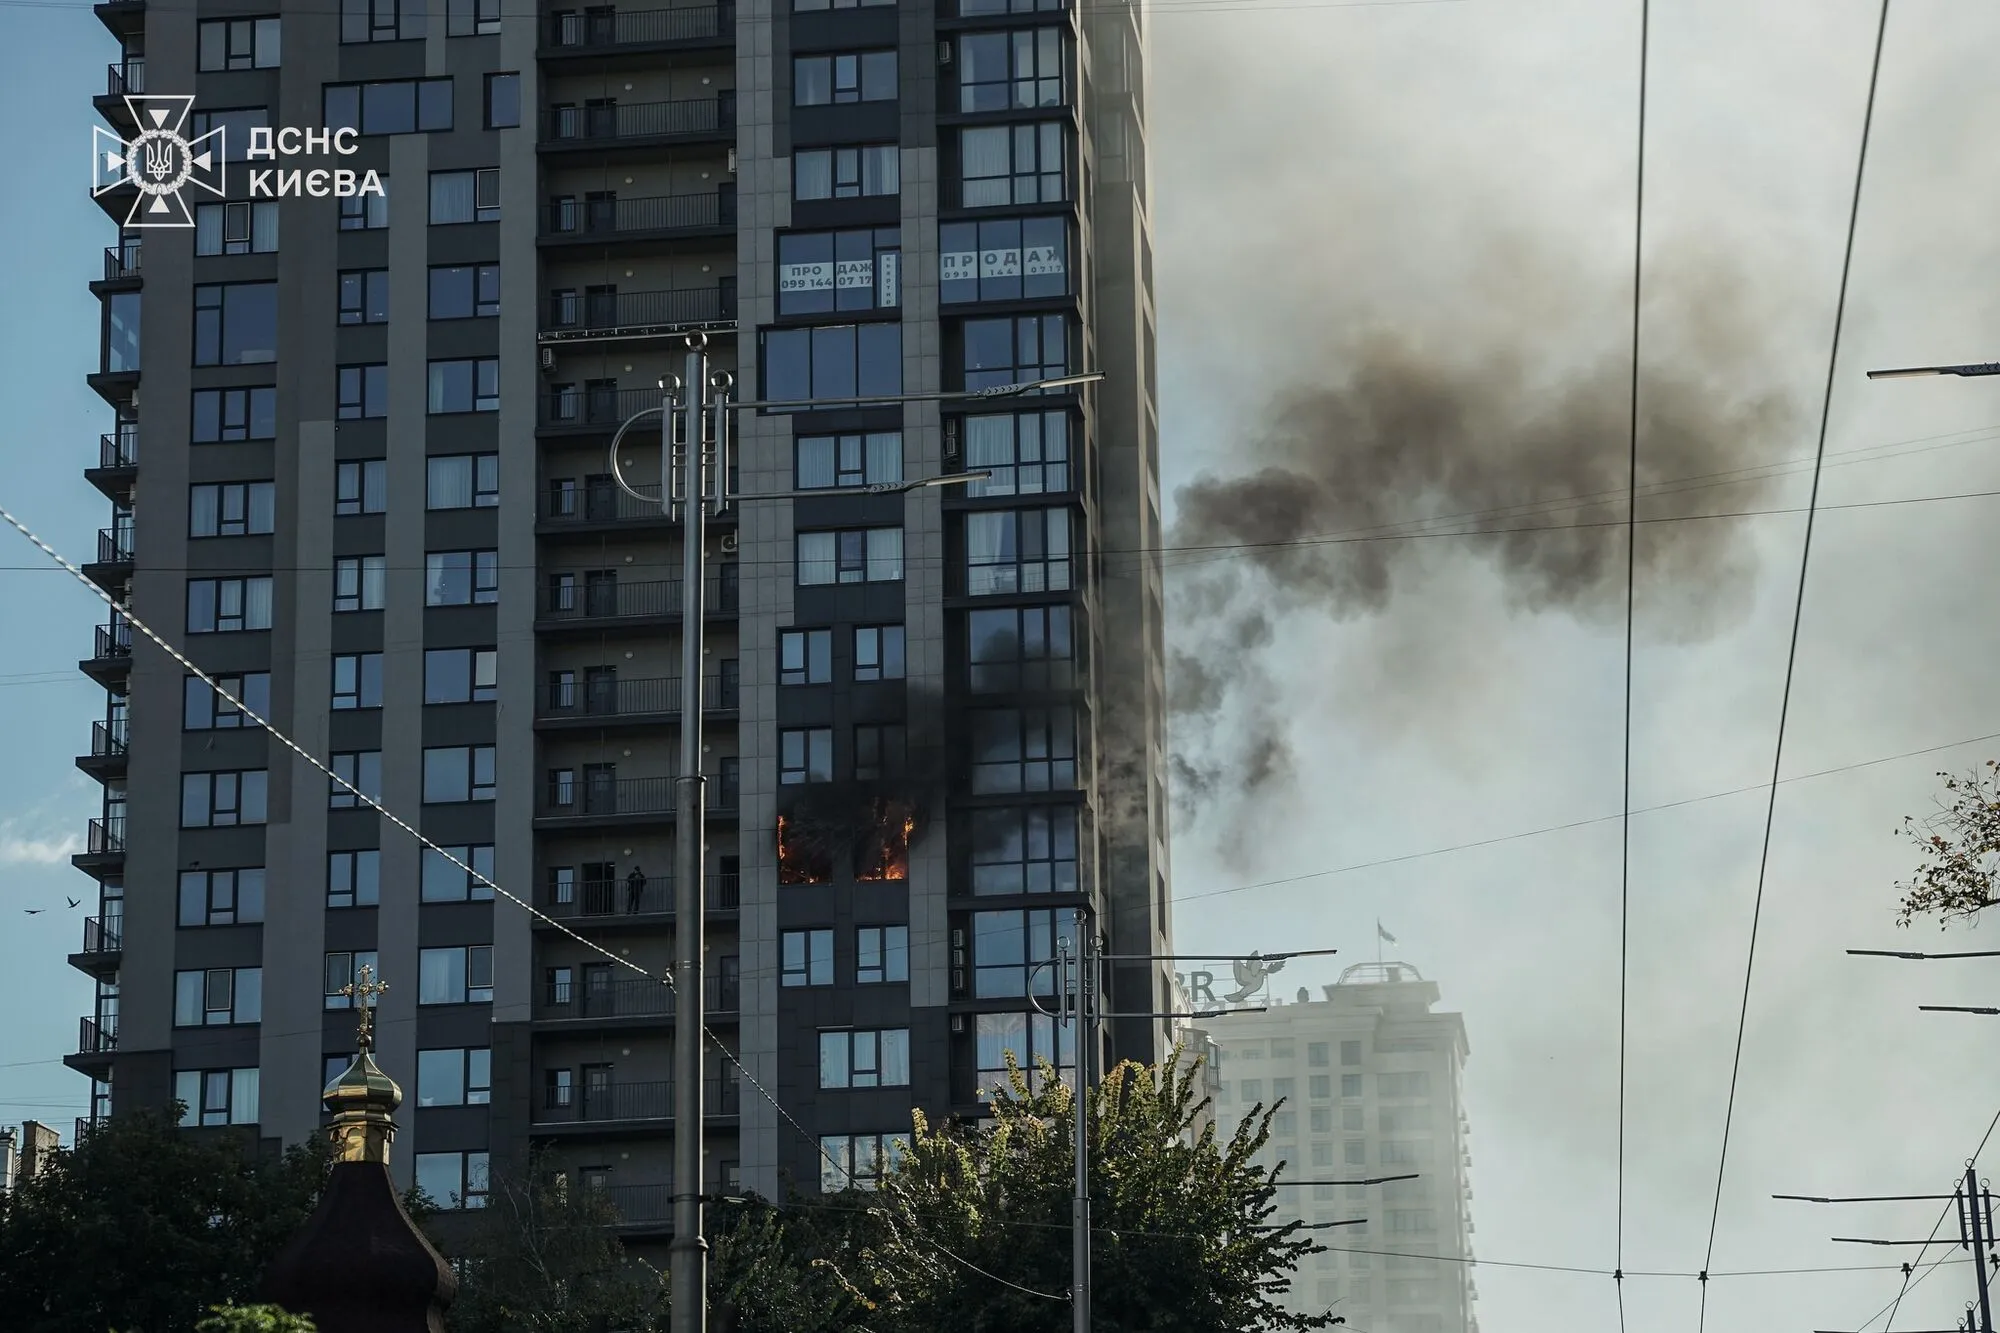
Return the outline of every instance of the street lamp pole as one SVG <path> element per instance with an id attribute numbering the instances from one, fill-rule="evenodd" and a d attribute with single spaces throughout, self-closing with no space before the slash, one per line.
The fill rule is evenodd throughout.
<path id="1" fill-rule="evenodd" d="M 1983 377 L 2000 375 L 2000 362 L 1874 370 L 1867 372 L 1868 379 L 1894 379 L 1938 376 Z"/>

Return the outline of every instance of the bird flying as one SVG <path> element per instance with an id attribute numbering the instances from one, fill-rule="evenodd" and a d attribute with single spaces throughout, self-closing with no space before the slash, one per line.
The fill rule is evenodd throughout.
<path id="1" fill-rule="evenodd" d="M 69 908 L 74 909 L 80 906 L 80 900 L 70 897 L 67 899 Z"/>

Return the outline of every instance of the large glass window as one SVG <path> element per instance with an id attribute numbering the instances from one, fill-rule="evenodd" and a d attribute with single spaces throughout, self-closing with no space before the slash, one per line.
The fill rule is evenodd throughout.
<path id="1" fill-rule="evenodd" d="M 998 387 L 1060 377 L 1068 373 L 1068 321 L 1064 315 L 1052 314 L 1006 318 L 965 320 L 962 327 L 964 387 L 969 390 Z"/>
<path id="2" fill-rule="evenodd" d="M 386 557 L 378 555 L 335 558 L 334 564 L 334 612 L 339 613 L 368 611 L 384 609 L 386 593 Z"/>
<path id="3" fill-rule="evenodd" d="M 432 456 L 427 461 L 427 509 L 434 511 L 498 506 L 498 454 Z"/>
<path id="4" fill-rule="evenodd" d="M 433 320 L 459 319 L 496 316 L 499 312 L 500 290 L 499 286 L 500 266 L 496 264 L 435 266 L 429 270 L 429 318 Z"/>
<path id="5" fill-rule="evenodd" d="M 423 752 L 423 801 L 428 804 L 491 801 L 495 799 L 495 746 L 427 747 Z"/>
<path id="6" fill-rule="evenodd" d="M 339 198 L 338 226 L 341 231 L 385 229 L 388 223 L 387 177 L 378 172 L 378 181 L 384 188 L 380 191 Z"/>
<path id="7" fill-rule="evenodd" d="M 781 785 L 798 785 L 831 782 L 833 777 L 832 732 L 830 728 L 801 728 L 779 730 L 780 756 L 779 781 Z"/>
<path id="8" fill-rule="evenodd" d="M 273 482 L 199 484 L 189 487 L 189 538 L 229 537 L 272 533 L 273 529 L 275 500 Z"/>
<path id="9" fill-rule="evenodd" d="M 417 1105 L 421 1107 L 487 1105 L 491 1103 L 491 1048 L 450 1048 L 444 1049 L 420 1050 L 417 1054 Z"/>
<path id="10" fill-rule="evenodd" d="M 387 322 L 388 316 L 389 272 L 385 269 L 347 271 L 339 274 L 338 322 L 343 325 L 352 325 Z"/>
<path id="11" fill-rule="evenodd" d="M 957 40 L 961 112 L 971 112 L 1063 106 L 1068 45 L 1060 28 L 961 34 Z"/>
<path id="12" fill-rule="evenodd" d="M 225 162 L 247 162 L 252 131 L 269 128 L 269 115 L 267 107 L 195 112 L 190 118 L 189 139 L 196 142 L 216 130 L 222 130 L 222 157 Z"/>
<path id="13" fill-rule="evenodd" d="M 280 19 L 276 17 L 205 20 L 197 24 L 197 67 L 200 73 L 278 67 L 280 58 Z"/>
<path id="14" fill-rule="evenodd" d="M 1031 1090 L 1039 1088 L 1044 1080 L 1043 1061 L 1058 1067 L 1061 1082 L 1072 1085 L 1075 1074 L 1074 1041 L 1069 1027 L 1041 1014 L 1007 1013 L 975 1015 L 975 1030 L 979 1086 L 982 1091 L 1008 1087 L 1007 1055 L 1011 1053 L 1028 1080 Z"/>
<path id="15" fill-rule="evenodd" d="M 387 364 L 369 364 L 337 367 L 337 418 L 343 420 L 386 418 L 387 394 Z"/>
<path id="16" fill-rule="evenodd" d="M 968 595 L 1061 591 L 1071 587 L 1070 514 L 1065 508 L 1014 511 L 980 512 L 966 514 L 966 588 Z"/>
<path id="17" fill-rule="evenodd" d="M 788 987 L 829 986 L 834 983 L 833 931 L 829 929 L 787 930 L 781 934 L 781 986 Z"/>
<path id="18" fill-rule="evenodd" d="M 223 633 L 271 629 L 272 581 L 270 575 L 245 578 L 201 579 L 189 580 L 187 599 L 187 633 Z"/>
<path id="19" fill-rule="evenodd" d="M 903 925 L 857 927 L 856 983 L 864 985 L 908 982 L 908 927 Z"/>
<path id="20" fill-rule="evenodd" d="M 971 127 L 960 130 L 960 204 L 966 208 L 1066 202 L 1066 135 L 1059 121 L 1036 124 Z"/>
<path id="21" fill-rule="evenodd" d="M 182 1105 L 180 1125 L 184 1127 L 201 1126 L 256 1125 L 259 1115 L 260 1070 L 255 1067 L 236 1069 L 175 1071 L 174 1077 L 174 1099 Z"/>
<path id="22" fill-rule="evenodd" d="M 820 1033 L 820 1088 L 825 1089 L 908 1087 L 910 1080 L 908 1029 L 824 1031 Z"/>
<path id="23" fill-rule="evenodd" d="M 139 292 L 113 294 L 105 303 L 105 326 L 102 367 L 106 373 L 138 372 L 141 368 L 142 297 Z"/>
<path id="24" fill-rule="evenodd" d="M 480 1209 L 487 1205 L 489 1185 L 489 1154 L 485 1151 L 418 1153 L 414 1155 L 415 1183 L 420 1192 L 437 1208 L 443 1210 Z"/>
<path id="25" fill-rule="evenodd" d="M 380 867 L 380 849 L 331 852 L 328 857 L 328 880 L 327 905 L 330 909 L 370 907 L 379 905 Z M 374 964 L 374 955 L 355 956 L 353 970 L 357 975 L 360 966 Z M 347 981 L 335 983 L 329 975 L 328 996 Z M 337 1005 L 329 1002 L 328 1008 L 349 1007 L 345 1002 Z"/>
<path id="26" fill-rule="evenodd" d="M 199 204 L 195 207 L 196 255 L 201 256 L 275 252 L 278 248 L 279 203 L 271 201 Z"/>
<path id="27" fill-rule="evenodd" d="M 427 34 L 425 0 L 341 0 L 341 43 L 362 43 L 375 41 L 422 40 Z"/>
<path id="28" fill-rule="evenodd" d="M 260 923 L 264 920 L 265 874 L 263 867 L 206 871 L 196 870 L 182 872 L 179 880 L 177 925 L 184 927 L 222 926 Z"/>
<path id="29" fill-rule="evenodd" d="M 342 461 L 336 464 L 336 497 L 335 512 L 337 516 L 382 513 L 386 511 L 386 459 Z"/>
<path id="30" fill-rule="evenodd" d="M 181 828 L 228 827 L 263 824 L 266 819 L 268 773 L 264 770 L 188 773 L 182 776 Z"/>
<path id="31" fill-rule="evenodd" d="M 198 676 L 188 675 L 184 682 L 184 730 L 200 730 L 254 728 L 259 724 Z M 260 716 L 268 716 L 270 711 L 270 672 L 254 672 L 237 675 L 213 675 L 222 690 Z"/>
<path id="32" fill-rule="evenodd" d="M 968 612 L 968 682 L 972 692 L 1050 691 L 1075 688 L 1076 677 L 1071 630 L 1071 609 L 1067 606 L 1030 606 Z"/>
<path id="33" fill-rule="evenodd" d="M 821 1157 L 821 1188 L 823 1193 L 833 1194 L 849 1189 L 876 1190 L 897 1167 L 908 1146 L 908 1134 L 870 1133 L 821 1136 L 819 1142 Z"/>
<path id="34" fill-rule="evenodd" d="M 498 221 L 500 212 L 499 173 L 497 168 L 430 173 L 430 224 L 441 225 Z"/>
<path id="35" fill-rule="evenodd" d="M 261 967 L 177 971 L 175 975 L 175 1027 L 191 1027 L 258 1023 L 261 1018 Z"/>
<path id="36" fill-rule="evenodd" d="M 783 234 L 777 238 L 778 287 L 777 312 L 782 315 L 893 308 L 900 304 L 899 258 L 900 229 L 890 228 Z"/>
<path id="37" fill-rule="evenodd" d="M 764 398 L 771 402 L 901 395 L 902 389 L 902 328 L 897 322 L 770 330 L 761 335 L 760 371 L 764 382 Z"/>
<path id="38" fill-rule="evenodd" d="M 901 528 L 875 528 L 825 532 L 801 533 L 797 535 L 797 586 L 814 586 L 830 584 L 897 581 L 903 578 L 903 534 Z"/>
<path id="39" fill-rule="evenodd" d="M 202 366 L 261 364 L 276 361 L 277 323 L 277 282 L 196 285 L 194 289 L 194 365 Z"/>
<path id="40" fill-rule="evenodd" d="M 364 981 L 363 971 L 378 979 L 380 974 L 375 950 L 354 952 L 330 952 L 324 955 L 324 1010 L 350 1010 L 356 1008 L 356 993 Z M 369 995 L 362 1007 L 374 1008 L 378 1005 L 379 995 Z"/>
<path id="41" fill-rule="evenodd" d="M 964 443 L 964 465 L 967 471 L 989 471 L 992 476 L 969 484 L 965 494 L 975 497 L 1055 493 L 1070 491 L 1070 416 L 1064 410 L 985 415 L 963 418 L 959 424 Z"/>
<path id="42" fill-rule="evenodd" d="M 332 659 L 331 709 L 335 711 L 381 708 L 382 704 L 382 671 L 383 653 L 372 653 L 335 655 Z"/>
<path id="43" fill-rule="evenodd" d="M 896 195 L 899 190 L 900 147 L 896 143 L 794 150 L 794 198 L 803 201 Z"/>
<path id="44" fill-rule="evenodd" d="M 428 412 L 433 415 L 497 411 L 499 394 L 499 363 L 497 359 L 459 359 L 429 362 Z"/>
<path id="45" fill-rule="evenodd" d="M 831 681 L 831 647 L 832 631 L 827 629 L 781 631 L 779 637 L 779 685 L 799 685 L 826 683 Z"/>
<path id="46" fill-rule="evenodd" d="M 275 387 L 227 389 L 197 390 L 192 393 L 192 419 L 191 442 L 196 444 L 275 439 Z"/>
<path id="47" fill-rule="evenodd" d="M 419 956 L 419 972 L 418 1005 L 490 1003 L 493 997 L 492 945 L 421 949 Z"/>
<path id="48" fill-rule="evenodd" d="M 897 53 L 893 50 L 794 57 L 793 91 L 796 106 L 802 107 L 891 100 L 898 98 Z"/>
<path id="49" fill-rule="evenodd" d="M 834 435 L 803 435 L 796 440 L 796 485 L 800 490 L 898 483 L 904 479 L 902 434 L 898 431 Z"/>
<path id="50" fill-rule="evenodd" d="M 420 878 L 421 900 L 427 902 L 491 901 L 493 897 L 492 881 L 495 873 L 494 848 L 491 844 L 445 846 L 451 859 L 429 847 L 423 848 Z M 469 866 L 476 875 L 467 871 L 463 866 Z"/>
<path id="51" fill-rule="evenodd" d="M 1069 291 L 1067 264 L 1068 223 L 1062 218 L 1010 218 L 940 224 L 940 303 L 1060 297 Z"/>
<path id="52" fill-rule="evenodd" d="M 1068 909 L 1029 909 L 973 912 L 974 998 L 1055 994 L 1057 942 L 1068 941 L 1074 956 L 1075 936 L 1074 912 Z"/>
<path id="53" fill-rule="evenodd" d="M 853 678 L 857 681 L 905 679 L 905 627 L 901 625 L 857 626 L 854 632 L 854 653 Z"/>
<path id="54" fill-rule="evenodd" d="M 426 606 L 438 606 L 489 604 L 497 602 L 498 586 L 497 550 L 431 552 L 426 555 Z"/>
<path id="55" fill-rule="evenodd" d="M 425 654 L 424 699 L 425 704 L 443 704 L 490 701 L 497 697 L 497 649 L 480 648 L 428 649 Z"/>
<path id="56" fill-rule="evenodd" d="M 329 809 L 351 809 L 366 808 L 361 797 L 378 802 L 381 798 L 381 752 L 377 750 L 336 752 L 329 755 Z"/>
<path id="57" fill-rule="evenodd" d="M 323 93 L 323 126 L 329 130 L 350 129 L 364 136 L 450 131 L 453 127 L 453 80 L 447 77 L 325 86 Z"/>
<path id="58" fill-rule="evenodd" d="M 1078 891 L 1078 812 L 1074 806 L 1034 806 L 975 810 L 970 816 L 972 886 L 975 895 L 1034 893 L 1069 893 Z"/>
<path id="59" fill-rule="evenodd" d="M 1076 727 L 1073 711 L 1067 707 L 979 710 L 970 713 L 972 742 L 971 787 L 974 793 L 1028 792 L 1074 789 L 1077 780 Z"/>

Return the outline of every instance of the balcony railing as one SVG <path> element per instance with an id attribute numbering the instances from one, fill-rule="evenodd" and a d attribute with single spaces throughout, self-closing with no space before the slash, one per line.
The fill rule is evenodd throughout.
<path id="1" fill-rule="evenodd" d="M 566 898 L 546 893 L 543 909 L 548 915 L 560 919 L 583 917 L 671 913 L 675 907 L 675 878 L 668 875 L 647 877 L 635 900 L 630 879 L 584 879 L 572 885 Z M 740 876 L 735 873 L 708 875 L 705 888 L 706 907 L 711 911 L 732 911 L 740 909 Z"/>
<path id="2" fill-rule="evenodd" d="M 86 853 L 94 855 L 122 853 L 125 849 L 125 817 L 121 815 L 91 819 L 87 832 Z"/>
<path id="3" fill-rule="evenodd" d="M 676 1011 L 675 990 L 663 982 L 646 978 L 626 980 L 616 979 L 594 984 L 583 982 L 555 982 L 546 984 L 542 1017 L 550 1019 L 649 1017 L 672 1017 Z M 733 976 L 716 976 L 706 982 L 709 1012 L 736 1012 L 739 1002 L 739 985 Z"/>
<path id="4" fill-rule="evenodd" d="M 88 955 L 114 953 L 122 951 L 122 917 L 100 918 L 93 917 L 85 919 L 83 946 L 81 952 Z"/>
<path id="5" fill-rule="evenodd" d="M 95 626 L 93 655 L 95 659 L 106 659 L 131 656 L 131 630 L 128 622 L 119 619 L 115 624 Z"/>
<path id="6" fill-rule="evenodd" d="M 733 227 L 736 221 L 736 197 L 734 187 L 726 183 L 711 191 L 633 198 L 559 198 L 550 201 L 545 222 L 550 235 L 598 235 L 684 231 Z"/>
<path id="7" fill-rule="evenodd" d="M 735 292 L 733 284 L 725 286 L 615 293 L 555 293 L 549 298 L 544 331 L 586 333 L 626 329 L 667 328 L 735 320 Z"/>
<path id="8" fill-rule="evenodd" d="M 545 425 L 591 425 L 615 427 L 643 409 L 661 407 L 662 395 L 658 388 L 636 389 L 619 389 L 608 387 L 558 388 L 543 396 L 542 420 Z"/>
<path id="9" fill-rule="evenodd" d="M 629 1227 L 671 1222 L 673 1186 L 669 1184 L 636 1184 L 599 1186 L 594 1188 L 608 1199 L 621 1222 Z"/>
<path id="10" fill-rule="evenodd" d="M 115 1050 L 117 1046 L 117 1036 L 116 1025 L 102 1026 L 91 1016 L 80 1017 L 79 1037 L 77 1053 L 85 1055 L 107 1053 Z"/>
<path id="11" fill-rule="evenodd" d="M 544 588 L 541 615 L 553 620 L 679 617 L 682 609 L 682 580 L 673 579 L 652 581 L 561 585 Z M 704 608 L 707 614 L 734 614 L 738 607 L 739 582 L 733 564 L 721 566 L 721 571 L 709 578 L 705 591 Z"/>
<path id="12" fill-rule="evenodd" d="M 104 281 L 111 282 L 140 276 L 141 268 L 142 247 L 138 241 L 129 241 L 119 247 L 107 248 L 104 253 Z"/>
<path id="13" fill-rule="evenodd" d="M 97 540 L 97 564 L 128 563 L 133 560 L 133 531 L 128 528 L 107 528 L 99 530 Z"/>
<path id="14" fill-rule="evenodd" d="M 671 1120 L 674 1116 L 673 1080 L 576 1087 L 548 1088 L 536 1123 L 589 1123 L 630 1120 Z M 738 1078 L 709 1076 L 704 1082 L 704 1116 L 732 1116 L 740 1113 L 740 1088 Z"/>
<path id="15" fill-rule="evenodd" d="M 146 87 L 144 58 L 129 57 L 122 63 L 112 63 L 107 70 L 107 96 L 118 97 L 133 94 L 144 94 Z"/>
<path id="16" fill-rule="evenodd" d="M 551 687 L 543 713 L 544 718 L 609 717 L 681 713 L 682 709 L 682 677 L 665 677 L 641 679 L 587 680 L 578 687 Z M 738 707 L 738 678 L 715 675 L 702 678 L 703 711 L 728 710 Z"/>
<path id="17" fill-rule="evenodd" d="M 101 435 L 99 467 L 107 469 L 137 466 L 137 431 L 135 426 L 121 429 L 114 433 Z"/>
<path id="18" fill-rule="evenodd" d="M 637 499 L 608 480 L 587 479 L 581 486 L 573 480 L 550 481 L 545 493 L 542 517 L 552 523 L 589 523 L 659 520 L 666 515 L 658 502 L 661 488 L 658 483 L 638 483 L 632 488 L 648 498 L 644 500 Z"/>
<path id="19" fill-rule="evenodd" d="M 587 49 L 648 45 L 682 41 L 712 40 L 734 33 L 734 5 L 720 4 L 637 11 L 562 13 L 551 15 L 548 36 L 550 47 Z"/>
<path id="20" fill-rule="evenodd" d="M 91 752 L 92 757 L 110 757 L 126 754 L 128 742 L 128 723 L 124 718 L 113 721 L 98 721 L 93 723 Z"/>
<path id="21" fill-rule="evenodd" d="M 735 128 L 735 99 L 733 91 L 723 91 L 714 97 L 646 103 L 619 103 L 610 105 L 553 107 L 543 112 L 543 140 L 560 143 L 592 143 L 625 139 L 648 139 L 711 135 Z"/>

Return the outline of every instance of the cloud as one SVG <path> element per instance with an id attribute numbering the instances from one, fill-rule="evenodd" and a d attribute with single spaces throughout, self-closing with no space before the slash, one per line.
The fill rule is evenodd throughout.
<path id="1" fill-rule="evenodd" d="M 82 850 L 82 839 L 75 831 L 59 832 L 50 827 L 28 828 L 23 826 L 26 821 L 16 818 L 0 820 L 0 864 L 25 865 L 59 865 L 67 862 L 72 855 Z"/>

